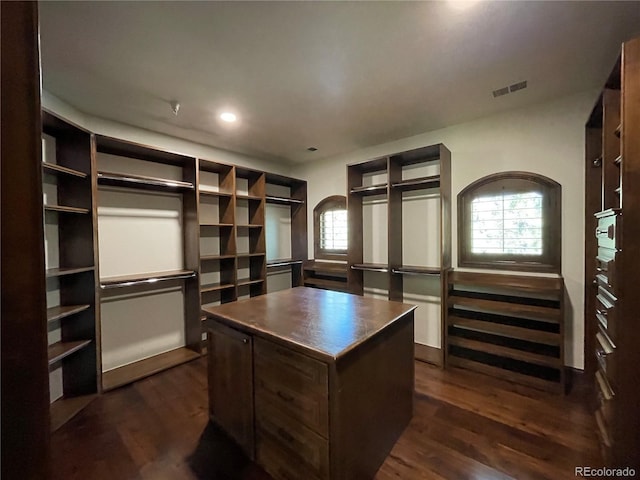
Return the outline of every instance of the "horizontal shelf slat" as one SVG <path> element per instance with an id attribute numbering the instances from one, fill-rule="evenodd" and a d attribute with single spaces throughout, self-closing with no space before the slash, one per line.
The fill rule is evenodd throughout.
<path id="1" fill-rule="evenodd" d="M 232 197 L 233 195 L 232 193 L 226 192 L 213 191 L 203 190 L 198 190 L 198 193 L 202 196 L 224 197 Z"/>
<path id="2" fill-rule="evenodd" d="M 386 194 L 388 183 L 380 184 L 366 186 L 360 186 L 351 188 L 350 192 L 351 194 L 366 195 L 375 195 Z"/>
<path id="3" fill-rule="evenodd" d="M 262 201 L 263 199 L 263 197 L 254 195 L 240 194 L 236 194 L 236 199 L 246 200 L 257 201 Z"/>
<path id="4" fill-rule="evenodd" d="M 348 288 L 346 279 L 341 280 L 333 280 L 321 278 L 315 278 L 312 277 L 304 279 L 305 286 L 310 286 L 330 288 L 338 288 L 344 290 Z"/>
<path id="5" fill-rule="evenodd" d="M 559 346 L 561 342 L 560 338 L 560 334 L 535 330 L 527 328 L 520 327 L 479 320 L 463 318 L 455 315 L 448 315 L 448 325 L 510 338 L 548 345 Z"/>
<path id="6" fill-rule="evenodd" d="M 224 228 L 229 228 L 233 227 L 233 224 L 225 223 L 204 223 L 200 224 L 201 229 L 203 227 L 215 228 L 213 227 Z"/>
<path id="7" fill-rule="evenodd" d="M 91 211 L 86 208 L 73 207 L 69 206 L 57 205 L 44 205 L 44 210 L 48 212 L 70 213 L 77 214 L 87 214 Z"/>
<path id="8" fill-rule="evenodd" d="M 79 341 L 57 342 L 48 347 L 48 363 L 51 365 L 88 346 L 91 342 L 91 340 L 83 340 Z"/>
<path id="9" fill-rule="evenodd" d="M 42 166 L 45 173 L 57 175 L 67 175 L 82 178 L 87 178 L 88 174 L 83 172 L 66 167 L 59 165 L 46 162 L 43 162 Z"/>
<path id="10" fill-rule="evenodd" d="M 322 274 L 336 275 L 334 274 L 347 275 L 347 263 L 321 262 L 311 262 L 304 265 L 304 271 L 310 271 Z"/>
<path id="11" fill-rule="evenodd" d="M 440 175 L 432 175 L 434 176 L 429 176 L 412 179 L 409 179 L 398 182 L 392 184 L 392 188 L 394 188 L 403 191 L 410 191 L 422 189 L 426 189 L 439 188 L 440 184 Z"/>
<path id="12" fill-rule="evenodd" d="M 267 195 L 265 198 L 266 202 L 269 203 L 285 205 L 301 205 L 305 203 L 303 200 L 292 198 L 273 196 Z"/>
<path id="13" fill-rule="evenodd" d="M 266 253 L 238 253 L 236 256 L 239 258 L 255 257 L 266 256 Z"/>
<path id="14" fill-rule="evenodd" d="M 63 397 L 50 404 L 50 424 L 51 432 L 54 432 L 77 414 L 96 398 L 97 398 L 97 394 L 88 394 L 90 395 L 85 395 L 69 397 Z"/>
<path id="15" fill-rule="evenodd" d="M 356 270 L 376 272 L 384 273 L 388 272 L 388 267 L 386 264 L 365 263 L 361 264 L 355 264 L 351 265 L 351 269 Z"/>
<path id="16" fill-rule="evenodd" d="M 548 356 L 529 352 L 481 341 L 464 338 L 449 334 L 448 339 L 448 344 L 499 356 L 540 365 L 552 367 L 558 369 L 562 367 L 559 357 Z"/>
<path id="17" fill-rule="evenodd" d="M 458 306 L 485 311 L 502 315 L 522 318 L 533 319 L 544 322 L 557 324 L 561 321 L 560 314 L 560 309 L 532 305 L 528 305 L 491 300 L 458 296 L 454 294 L 449 297 L 449 306 Z"/>
<path id="18" fill-rule="evenodd" d="M 403 267 L 392 268 L 392 273 L 396 274 L 417 275 L 440 276 L 441 272 L 440 267 L 433 267 L 411 266 L 401 266 Z"/>
<path id="19" fill-rule="evenodd" d="M 559 382 L 554 382 L 504 369 L 483 363 L 458 357 L 450 354 L 447 360 L 449 365 L 471 370 L 496 377 L 503 378 L 506 380 L 513 379 L 519 383 L 534 387 L 557 392 L 561 391 L 563 387 Z"/>
<path id="20" fill-rule="evenodd" d="M 513 292 L 526 294 L 537 293 L 553 296 L 560 299 L 563 294 L 563 282 L 561 278 L 547 277 L 537 277 L 514 275 L 492 274 L 453 271 L 449 275 L 448 280 L 450 284 L 463 284 L 466 286 L 478 286 L 494 288 L 502 292 Z"/>
<path id="21" fill-rule="evenodd" d="M 73 267 L 69 268 L 55 268 L 46 270 L 46 277 L 50 278 L 86 272 L 93 271 L 95 267 Z"/>
<path id="22" fill-rule="evenodd" d="M 303 264 L 303 260 L 287 259 L 281 259 L 279 260 L 275 260 L 267 261 L 267 268 L 272 268 Z"/>
<path id="23" fill-rule="evenodd" d="M 81 312 L 88 309 L 91 306 L 87 304 L 85 305 L 73 305 L 59 306 L 51 307 L 47 309 L 47 321 L 50 322 L 61 319 L 68 316 Z"/>
<path id="24" fill-rule="evenodd" d="M 215 283 L 217 284 L 213 284 L 201 285 L 200 291 L 201 293 L 217 291 L 235 287 L 233 283 Z"/>
<path id="25" fill-rule="evenodd" d="M 209 261 L 218 260 L 231 259 L 235 258 L 235 255 L 205 255 L 200 257 L 201 262 L 202 261 Z"/>
<path id="26" fill-rule="evenodd" d="M 261 224 L 236 224 L 237 228 L 253 229 L 262 228 L 263 228 L 263 225 Z"/>
<path id="27" fill-rule="evenodd" d="M 185 347 L 181 347 L 176 349 L 111 370 L 102 373 L 102 378 L 103 390 L 110 390 L 146 377 L 167 369 L 195 359 L 200 358 L 200 354 Z"/>
<path id="28" fill-rule="evenodd" d="M 124 187 L 174 191 L 191 190 L 195 189 L 193 183 L 169 179 L 137 175 L 101 171 L 97 173 L 98 184 Z"/>
<path id="29" fill-rule="evenodd" d="M 247 285 L 263 283 L 265 281 L 262 279 L 257 279 L 253 280 L 246 278 L 248 279 L 238 279 L 237 284 L 239 286 L 243 286 Z"/>
<path id="30" fill-rule="evenodd" d="M 170 271 L 138 274 L 114 277 L 103 278 L 100 282 L 101 289 L 121 288 L 145 284 L 152 284 L 163 281 L 186 279 L 195 277 L 196 273 L 191 270 L 177 270 L 175 271 Z"/>

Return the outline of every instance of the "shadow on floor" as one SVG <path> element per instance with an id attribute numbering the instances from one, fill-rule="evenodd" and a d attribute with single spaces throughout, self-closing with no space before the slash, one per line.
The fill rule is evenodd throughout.
<path id="1" fill-rule="evenodd" d="M 270 476 L 248 459 L 237 445 L 233 442 L 229 436 L 213 423 L 209 421 L 199 440 L 195 451 L 187 460 L 192 472 L 201 480 L 273 480 Z"/>

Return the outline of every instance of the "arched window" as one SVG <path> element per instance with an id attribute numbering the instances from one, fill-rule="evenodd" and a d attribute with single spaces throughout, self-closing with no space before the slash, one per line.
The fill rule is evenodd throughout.
<path id="1" fill-rule="evenodd" d="M 458 196 L 458 266 L 463 267 L 488 268 L 559 273 L 561 262 L 561 185 L 544 176 L 526 172 L 504 172 L 483 177 L 465 188 Z"/>
<path id="2" fill-rule="evenodd" d="M 346 197 L 337 195 L 328 197 L 319 202 L 314 209 L 314 256 L 317 259 L 336 260 L 346 260 L 347 248 L 347 220 Z"/>

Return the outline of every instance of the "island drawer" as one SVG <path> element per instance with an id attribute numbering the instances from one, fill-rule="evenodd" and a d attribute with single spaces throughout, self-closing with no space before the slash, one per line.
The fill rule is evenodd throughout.
<path id="1" fill-rule="evenodd" d="M 256 337 L 254 348 L 254 361 L 256 372 L 256 376 L 271 381 L 279 381 L 298 391 L 312 391 L 326 396 L 328 392 L 328 370 L 326 364 L 269 341 Z"/>
<path id="2" fill-rule="evenodd" d="M 280 414 L 276 411 L 264 405 L 256 404 L 256 448 L 259 462 L 267 460 L 262 458 L 265 448 L 282 452 L 292 465 L 299 465 L 304 470 L 308 470 L 312 475 L 321 479 L 329 478 L 329 448 L 328 441 L 299 422 Z"/>

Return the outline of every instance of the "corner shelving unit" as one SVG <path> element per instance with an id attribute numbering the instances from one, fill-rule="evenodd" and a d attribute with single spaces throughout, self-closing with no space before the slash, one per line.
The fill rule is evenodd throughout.
<path id="1" fill-rule="evenodd" d="M 450 223 L 451 171 L 451 154 L 443 144 L 437 144 L 408 151 L 398 153 L 347 166 L 349 240 L 347 277 L 349 292 L 361 295 L 365 294 L 365 275 L 372 275 L 373 283 L 379 286 L 383 284 L 387 287 L 389 300 L 402 301 L 408 293 L 404 280 L 407 275 L 429 278 L 439 277 L 439 286 L 435 295 L 441 299 L 444 293 L 444 272 L 451 267 L 451 227 Z M 403 239 L 403 211 L 412 195 L 421 195 L 439 200 L 438 216 L 430 219 L 440 231 L 437 243 L 437 258 L 430 260 L 420 251 L 419 260 L 425 264 L 417 264 Z M 375 248 L 365 248 L 365 244 L 373 235 L 365 234 L 363 207 L 369 203 L 369 199 L 387 204 L 386 258 L 365 258 L 365 250 L 371 253 Z M 442 365 L 443 355 L 440 348 L 426 346 L 435 340 L 421 337 L 421 327 L 416 327 L 416 357 Z M 440 337 L 444 338 L 444 308 L 440 308 Z M 423 225 L 428 219 L 428 214 L 424 212 L 418 222 Z M 426 317 L 416 319 L 416 324 L 427 321 Z M 405 264 L 405 258 L 411 258 L 411 264 Z"/>
<path id="2" fill-rule="evenodd" d="M 44 110 L 42 115 L 43 149 L 43 177 L 45 232 L 47 302 L 48 352 L 51 430 L 56 430 L 92 401 L 99 390 L 99 348 L 96 328 L 97 324 L 94 241 L 92 182 L 91 137 L 90 133 Z"/>
<path id="3" fill-rule="evenodd" d="M 102 373 L 102 390 L 113 389 L 200 356 L 201 341 L 200 324 L 200 295 L 198 281 L 199 264 L 196 184 L 197 171 L 195 158 L 164 151 L 152 147 L 98 135 L 95 142 L 96 156 L 99 165 L 109 163 L 109 169 L 97 171 L 99 206 L 95 213 L 97 218 L 117 217 L 122 224 L 122 231 L 113 232 L 113 225 L 99 221 L 100 256 L 110 256 L 101 268 L 119 269 L 128 272 L 103 276 L 100 280 L 103 348 L 108 343 L 113 351 L 102 350 L 104 364 L 108 355 L 110 368 Z M 167 214 L 173 228 L 179 228 L 177 235 L 169 235 L 178 245 L 182 245 L 182 252 L 172 270 L 166 268 L 166 260 L 156 244 L 165 241 L 162 229 L 156 224 L 148 224 L 150 219 L 164 220 Z M 155 331 L 160 316 L 172 315 L 162 311 L 161 301 L 168 289 L 172 289 L 184 304 L 183 312 L 174 312 L 180 319 L 162 318 L 161 334 Z M 135 311 L 141 304 L 126 303 L 141 298 L 154 298 L 144 304 L 150 311 Z M 156 334 L 172 339 L 151 341 L 152 346 L 143 348 L 141 342 L 153 339 Z M 161 198 L 170 199 L 157 207 L 154 202 Z M 130 338 L 121 338 L 125 324 Z M 166 178 L 145 173 L 165 172 Z M 140 221 L 130 222 L 131 215 L 138 215 Z M 167 323 L 179 327 L 174 331 L 168 329 Z M 146 231 L 144 225 L 156 228 L 150 233 Z M 129 271 L 142 264 L 141 272 Z M 117 261 L 120 255 L 130 258 L 124 261 Z M 167 202 L 178 206 L 171 209 Z M 155 245 L 141 244 L 144 240 Z M 121 344 L 132 340 L 132 345 Z M 108 242 L 117 242 L 116 247 Z M 147 254 L 147 249 L 156 253 Z"/>

